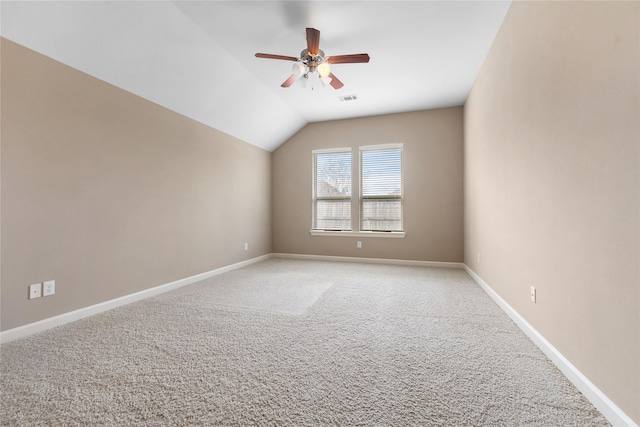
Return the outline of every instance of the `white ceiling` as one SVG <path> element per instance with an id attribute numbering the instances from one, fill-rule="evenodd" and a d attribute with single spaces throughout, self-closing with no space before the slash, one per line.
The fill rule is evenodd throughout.
<path id="1" fill-rule="evenodd" d="M 3 0 L 0 4 L 2 36 L 114 85 L 271 152 L 307 124 L 312 122 L 462 105 L 469 91 L 510 5 L 510 1 L 132 1 L 75 1 L 15 2 Z M 335 64 L 331 70 L 345 85 L 338 90 L 316 84 L 314 91 L 298 82 L 286 89 L 279 86 L 291 73 L 292 62 L 254 58 L 256 52 L 296 56 L 306 47 L 305 27 L 314 27 L 321 31 L 320 47 L 327 56 L 367 52 L 372 59 L 366 64 Z M 356 94 L 357 101 L 341 102 L 337 97 Z"/>

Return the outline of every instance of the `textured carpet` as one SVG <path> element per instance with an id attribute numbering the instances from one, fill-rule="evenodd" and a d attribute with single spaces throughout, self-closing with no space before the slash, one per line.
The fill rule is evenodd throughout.
<path id="1" fill-rule="evenodd" d="M 93 426 L 100 425 L 127 426 L 289 425 L 436 426 L 598 426 L 609 425 L 596 409 L 586 400 L 463 270 L 271 259 L 208 280 L 6 344 L 1 346 L 1 425 Z"/>

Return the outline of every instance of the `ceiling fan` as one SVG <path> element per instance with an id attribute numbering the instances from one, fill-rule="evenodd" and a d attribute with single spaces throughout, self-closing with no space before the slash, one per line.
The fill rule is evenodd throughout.
<path id="1" fill-rule="evenodd" d="M 365 53 L 333 56 L 326 57 L 323 51 L 319 49 L 320 37 L 320 31 L 313 28 L 306 28 L 307 49 L 302 50 L 299 58 L 291 56 L 277 55 L 261 53 L 256 53 L 255 56 L 259 58 L 263 58 L 294 61 L 293 67 L 293 74 L 282 83 L 281 87 L 289 87 L 297 80 L 301 77 L 305 78 L 309 78 L 310 73 L 317 72 L 323 85 L 329 84 L 335 89 L 339 89 L 345 85 L 331 72 L 330 64 L 359 63 L 368 63 L 370 59 L 369 55 Z"/>

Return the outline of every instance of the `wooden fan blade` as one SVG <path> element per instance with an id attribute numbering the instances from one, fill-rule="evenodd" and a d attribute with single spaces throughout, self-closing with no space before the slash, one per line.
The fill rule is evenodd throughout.
<path id="1" fill-rule="evenodd" d="M 298 58 L 290 56 L 279 55 L 260 53 L 256 53 L 255 56 L 259 58 L 276 59 L 281 60 L 285 60 L 296 61 L 299 59 Z"/>
<path id="2" fill-rule="evenodd" d="M 295 76 L 295 75 L 292 74 L 290 77 L 281 84 L 281 87 L 285 88 L 289 87 L 297 80 Z"/>
<path id="3" fill-rule="evenodd" d="M 345 85 L 332 73 L 331 73 L 327 76 L 331 78 L 331 80 L 330 85 L 335 89 L 339 89 L 343 87 Z"/>
<path id="4" fill-rule="evenodd" d="M 360 54 L 355 54 L 332 56 L 328 57 L 327 60 L 330 64 L 355 63 L 368 63 L 370 59 L 369 55 L 365 53 Z"/>
<path id="5" fill-rule="evenodd" d="M 319 53 L 320 35 L 320 31 L 316 29 L 312 28 L 306 28 L 307 48 L 308 52 L 313 55 L 317 55 Z"/>

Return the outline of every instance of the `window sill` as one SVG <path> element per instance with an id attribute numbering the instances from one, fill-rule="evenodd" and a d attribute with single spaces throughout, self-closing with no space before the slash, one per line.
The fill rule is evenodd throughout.
<path id="1" fill-rule="evenodd" d="M 310 230 L 310 234 L 313 236 L 329 236 L 333 237 L 337 236 L 344 237 L 364 237 L 397 238 L 405 238 L 406 234 L 405 232 L 385 232 L 363 231 L 336 231 L 314 230 Z"/>

